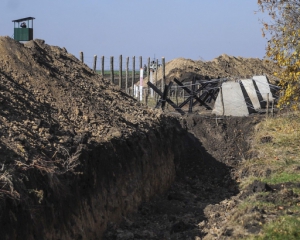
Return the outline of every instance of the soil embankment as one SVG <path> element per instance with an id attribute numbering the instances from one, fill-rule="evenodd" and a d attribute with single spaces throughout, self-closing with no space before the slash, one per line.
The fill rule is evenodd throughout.
<path id="1" fill-rule="evenodd" d="M 251 130 L 257 119 L 227 118 L 218 121 L 194 116 L 183 118 L 177 118 L 163 114 L 159 111 L 147 108 L 98 75 L 63 48 L 46 45 L 43 40 L 36 40 L 21 44 L 8 37 L 0 37 L 0 165 L 0 234 L 5 239 L 100 239 L 107 228 L 105 239 L 129 239 L 133 236 L 137 239 L 189 239 L 185 237 L 201 237 L 202 231 L 197 224 L 206 220 L 203 212 L 206 205 L 218 202 L 235 194 L 237 190 L 235 182 L 232 178 L 231 168 L 243 155 L 248 146 L 248 139 L 243 135 L 246 129 Z M 135 219 L 141 219 L 134 223 L 126 218 L 137 212 Z M 123 220 L 124 228 L 117 225 Z"/>
<path id="2" fill-rule="evenodd" d="M 1 137 L 0 141 L 1 163 L 0 181 L 1 235 L 6 239 L 100 239 L 109 221 L 117 223 L 127 213 L 135 211 L 141 203 L 167 190 L 174 180 L 176 162 L 185 158 L 183 149 L 186 133 L 180 126 L 177 120 L 145 107 L 101 78 L 64 49 L 47 45 L 41 40 L 31 41 L 23 45 L 8 37 L 0 37 L 0 75 L 1 79 L 0 90 L 0 124 Z"/>
<path id="3" fill-rule="evenodd" d="M 251 138 L 255 125 L 262 119 L 259 115 L 247 118 L 231 117 L 226 117 L 218 122 L 213 118 L 196 115 L 191 115 L 181 120 L 182 127 L 188 131 L 189 146 L 195 146 L 194 152 L 189 152 L 189 148 L 186 148 L 184 153 L 190 156 L 178 165 L 176 169 L 177 176 L 174 182 L 168 191 L 161 195 L 156 197 L 150 202 L 141 205 L 137 213 L 129 215 L 123 218 L 123 222 L 119 226 L 115 224 L 110 225 L 105 235 L 105 239 L 111 240 L 140 239 L 180 239 L 184 240 L 189 239 L 215 239 L 214 230 L 215 224 L 221 225 L 226 223 L 226 217 L 218 218 L 218 212 L 217 208 L 221 202 L 220 209 L 233 203 L 230 198 L 238 194 L 238 183 L 235 181 L 236 177 L 235 168 L 241 160 L 250 156 L 248 151 L 251 145 Z"/>
<path id="4" fill-rule="evenodd" d="M 166 82 L 172 81 L 175 78 L 183 82 L 186 81 L 191 81 L 193 77 L 200 80 L 207 79 L 211 79 L 226 78 L 232 80 L 237 80 L 251 78 L 255 75 L 266 75 L 269 79 L 272 84 L 274 84 L 279 80 L 274 76 L 274 72 L 279 72 L 280 68 L 275 63 L 265 59 L 253 58 L 247 58 L 231 56 L 223 54 L 218 57 L 210 61 L 193 60 L 189 59 L 181 58 L 174 59 L 166 63 L 165 70 Z M 162 77 L 162 71 L 158 67 L 157 77 L 155 72 L 153 75 L 153 80 L 161 81 Z M 146 77 L 144 83 L 146 84 L 148 79 Z"/>

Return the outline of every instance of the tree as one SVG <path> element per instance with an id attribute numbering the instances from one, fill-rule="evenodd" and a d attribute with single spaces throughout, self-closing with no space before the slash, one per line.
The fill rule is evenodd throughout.
<path id="1" fill-rule="evenodd" d="M 259 8 L 261 12 L 267 12 L 271 18 L 271 22 L 263 22 L 263 37 L 267 31 L 270 35 L 270 37 L 266 51 L 266 55 L 272 60 L 273 60 L 281 67 L 282 71 L 274 73 L 280 80 L 279 84 L 285 94 L 279 99 L 279 106 L 288 105 L 295 109 L 299 109 L 300 85 L 300 42 L 299 44 L 300 36 L 300 0 L 258 0 Z"/>

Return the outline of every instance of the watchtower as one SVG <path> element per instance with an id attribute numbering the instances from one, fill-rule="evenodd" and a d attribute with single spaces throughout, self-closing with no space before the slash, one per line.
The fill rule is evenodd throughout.
<path id="1" fill-rule="evenodd" d="M 33 20 L 36 18 L 30 17 L 26 17 L 28 18 L 24 18 L 11 21 L 14 22 L 14 39 L 17 41 L 28 41 L 33 40 Z"/>

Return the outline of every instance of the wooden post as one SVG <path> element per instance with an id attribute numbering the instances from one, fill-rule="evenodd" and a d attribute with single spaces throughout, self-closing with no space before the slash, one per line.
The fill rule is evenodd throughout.
<path id="1" fill-rule="evenodd" d="M 128 78 L 129 64 L 129 57 L 127 57 L 126 60 L 126 69 L 125 84 L 125 92 L 128 93 Z"/>
<path id="2" fill-rule="evenodd" d="M 94 61 L 93 66 L 93 70 L 96 71 L 97 55 L 94 55 Z"/>
<path id="3" fill-rule="evenodd" d="M 139 58 L 140 66 L 140 70 L 143 66 L 142 65 L 142 56 L 140 56 Z"/>
<path id="4" fill-rule="evenodd" d="M 145 102 L 146 106 L 148 106 L 148 102 L 149 92 L 147 87 L 145 90 L 146 94 L 145 92 Z"/>
<path id="5" fill-rule="evenodd" d="M 103 55 L 101 61 L 102 66 L 101 69 L 103 79 L 104 77 L 104 68 L 105 58 Z"/>
<path id="6" fill-rule="evenodd" d="M 269 93 L 267 93 L 267 106 L 266 115 L 268 118 L 269 114 Z"/>
<path id="7" fill-rule="evenodd" d="M 132 59 L 132 66 L 133 64 L 132 69 L 132 95 L 134 98 L 134 90 L 135 76 L 135 56 L 133 56 Z"/>
<path id="8" fill-rule="evenodd" d="M 176 100 L 176 105 L 178 105 L 178 85 L 175 86 L 175 92 L 176 90 L 175 94 Z"/>
<path id="9" fill-rule="evenodd" d="M 122 87 L 122 55 L 120 55 L 119 58 L 119 86 L 121 90 Z"/>
<path id="10" fill-rule="evenodd" d="M 84 62 L 84 55 L 82 51 L 80 53 L 80 60 L 83 64 Z"/>
<path id="11" fill-rule="evenodd" d="M 224 116 L 225 111 L 224 104 L 223 95 L 222 88 L 222 84 L 220 87 L 220 94 L 222 106 L 222 116 Z"/>
<path id="12" fill-rule="evenodd" d="M 150 80 L 150 57 L 148 57 L 148 61 L 147 65 L 148 63 L 147 70 L 147 82 L 151 81 Z M 147 91 L 146 96 L 147 99 L 148 97 L 150 88 L 149 90 L 149 87 L 147 87 L 146 93 Z"/>
<path id="13" fill-rule="evenodd" d="M 166 58 L 162 57 L 162 73 L 161 88 L 162 93 L 164 88 L 165 82 L 165 59 Z"/>
<path id="14" fill-rule="evenodd" d="M 150 73 L 150 57 L 148 57 L 148 61 L 147 72 L 148 81 L 149 81 Z"/>
<path id="15" fill-rule="evenodd" d="M 114 83 L 114 58 L 112 55 L 110 58 L 110 64 L 111 78 L 111 82 Z"/>
<path id="16" fill-rule="evenodd" d="M 157 77 L 158 73 L 158 59 L 156 59 L 156 73 L 155 84 L 157 87 L 157 81 L 158 75 Z"/>

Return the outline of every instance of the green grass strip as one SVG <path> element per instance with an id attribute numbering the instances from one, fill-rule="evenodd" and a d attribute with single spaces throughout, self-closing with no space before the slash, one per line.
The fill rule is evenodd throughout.
<path id="1" fill-rule="evenodd" d="M 277 184 L 282 183 L 293 182 L 295 183 L 300 182 L 300 174 L 294 173 L 280 172 L 282 173 L 278 173 L 272 174 L 269 178 L 265 178 L 261 180 L 269 184 Z"/>
<path id="2" fill-rule="evenodd" d="M 272 222 L 264 226 L 263 231 L 263 235 L 261 236 L 256 237 L 253 239 L 262 240 L 296 240 L 300 239 L 300 219 L 299 217 L 291 216 L 286 215 L 281 217 L 274 222 Z"/>

